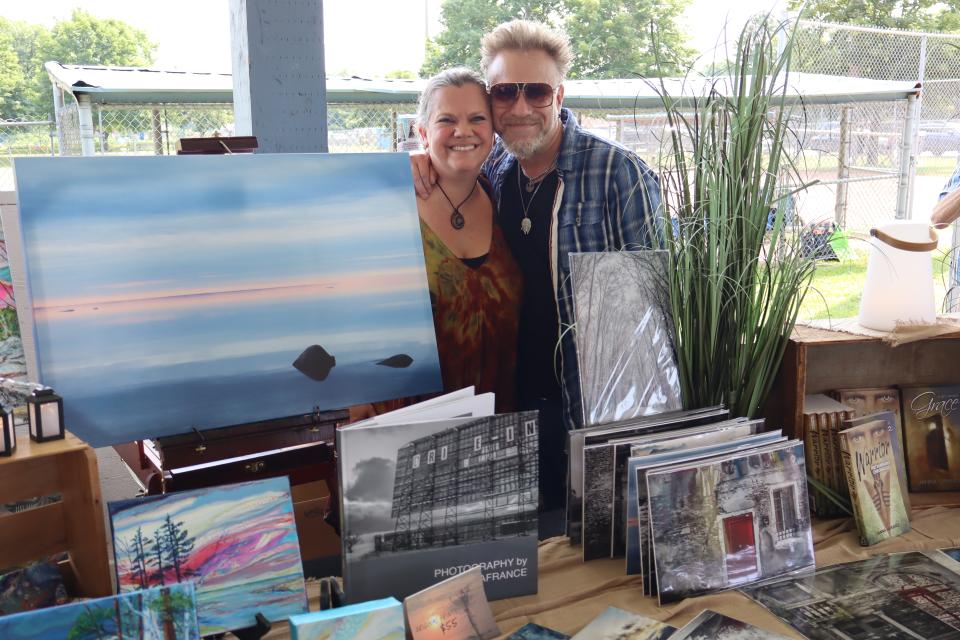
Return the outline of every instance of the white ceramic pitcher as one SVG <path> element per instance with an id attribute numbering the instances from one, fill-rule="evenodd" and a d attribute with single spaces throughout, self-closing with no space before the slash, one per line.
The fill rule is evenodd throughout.
<path id="1" fill-rule="evenodd" d="M 933 279 L 932 252 L 937 246 L 937 235 L 927 222 L 894 221 L 870 230 L 870 247 L 865 286 L 860 307 L 859 324 L 866 328 L 883 331 L 893 331 L 898 322 L 913 324 L 935 324 L 936 318 Z"/>

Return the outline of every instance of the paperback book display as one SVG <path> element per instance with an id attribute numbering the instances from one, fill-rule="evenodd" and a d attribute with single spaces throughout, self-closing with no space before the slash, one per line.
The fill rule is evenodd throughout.
<path id="1" fill-rule="evenodd" d="M 847 428 L 840 432 L 839 439 L 849 493 L 862 545 L 868 546 L 889 538 L 898 536 L 910 530 L 909 507 L 905 498 L 907 494 L 903 475 L 899 472 L 903 465 L 903 458 L 899 448 L 894 413 L 888 412 L 846 421 Z"/>
<path id="2" fill-rule="evenodd" d="M 960 385 L 953 386 L 911 387 L 902 389 L 907 472 L 911 491 L 960 491 Z"/>
<path id="3" fill-rule="evenodd" d="M 493 415 L 493 393 L 474 397 L 471 393 L 446 396 L 338 429 L 337 437 L 340 465 L 343 578 L 346 598 L 351 603 L 390 596 L 401 598 L 474 567 L 481 567 L 488 598 L 495 599 L 537 593 L 538 424 L 536 412 Z"/>
<path id="4" fill-rule="evenodd" d="M 844 475 L 838 435 L 843 426 L 844 421 L 854 417 L 854 410 L 824 394 L 805 395 L 803 407 L 803 431 L 802 438 L 810 454 L 810 476 L 826 490 L 812 492 L 812 508 L 819 517 L 838 517 L 848 514 L 837 505 L 838 501 L 844 503 L 849 502 L 848 486 Z M 829 491 L 832 497 L 825 496 L 825 491 Z"/>

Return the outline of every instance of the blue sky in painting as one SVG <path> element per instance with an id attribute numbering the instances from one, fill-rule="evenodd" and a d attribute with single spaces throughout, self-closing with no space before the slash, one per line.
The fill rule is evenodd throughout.
<path id="1" fill-rule="evenodd" d="M 22 232 L 41 380 L 64 396 L 69 428 L 97 445 L 284 416 L 437 390 L 439 373 L 416 208 L 408 159 L 398 154 L 267 154 L 227 156 L 26 159 L 15 162 Z M 304 348 L 320 343 L 338 362 L 326 384 L 309 380 L 290 366 Z M 398 353 L 408 353 L 416 362 L 410 369 L 385 371 L 372 363 Z M 189 398 L 180 412 L 156 403 L 185 395 Z M 262 391 L 255 408 L 231 400 L 249 398 L 252 387 Z M 136 406 L 154 411 L 154 415 L 130 415 Z M 239 377 L 236 385 L 222 384 L 226 376 Z M 220 399 L 213 407 L 208 398 L 215 391 Z"/>

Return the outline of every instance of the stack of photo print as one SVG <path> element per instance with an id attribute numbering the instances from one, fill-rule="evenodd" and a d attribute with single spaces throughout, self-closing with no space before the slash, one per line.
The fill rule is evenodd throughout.
<path id="1" fill-rule="evenodd" d="M 568 527 L 572 539 L 579 533 L 584 560 L 624 557 L 627 574 L 642 576 L 645 595 L 657 595 L 663 604 L 694 595 L 735 587 L 813 567 L 814 560 L 807 492 L 803 443 L 785 438 L 779 430 L 763 431 L 763 421 L 729 417 L 727 410 L 716 407 L 698 410 L 670 412 L 571 432 L 569 438 L 570 455 Z"/>

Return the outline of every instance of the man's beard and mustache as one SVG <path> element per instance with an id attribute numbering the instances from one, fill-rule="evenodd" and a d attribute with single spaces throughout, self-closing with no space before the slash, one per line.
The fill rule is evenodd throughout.
<path id="1" fill-rule="evenodd" d="M 507 150 L 519 159 L 527 159 L 533 156 L 543 148 L 548 142 L 552 132 L 545 128 L 543 121 L 539 118 L 511 118 L 503 120 L 504 129 L 509 132 L 509 125 L 521 125 L 532 124 L 540 127 L 538 133 L 531 139 L 518 140 L 514 141 L 507 138 L 505 134 L 501 132 L 501 138 Z"/>

